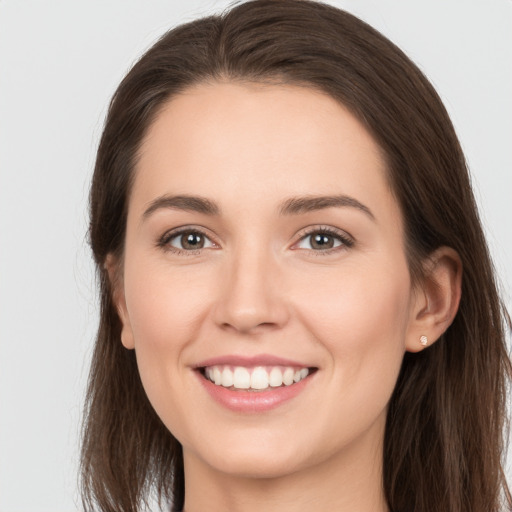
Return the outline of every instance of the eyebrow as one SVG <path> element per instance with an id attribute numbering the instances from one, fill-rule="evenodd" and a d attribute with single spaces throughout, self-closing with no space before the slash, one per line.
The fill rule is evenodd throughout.
<path id="1" fill-rule="evenodd" d="M 374 215 L 368 207 L 354 198 L 346 195 L 333 195 L 331 196 L 308 196 L 292 198 L 285 201 L 282 204 L 279 210 L 281 215 L 292 215 L 299 214 L 335 207 L 346 207 L 355 208 L 364 213 L 373 220 L 375 220 Z"/>
<path id="2" fill-rule="evenodd" d="M 346 195 L 330 195 L 328 196 L 309 196 L 293 197 L 286 200 L 282 203 L 278 209 L 280 215 L 284 216 L 301 214 L 334 207 L 345 207 L 354 208 L 366 214 L 370 219 L 375 220 L 374 215 L 368 207 L 354 198 Z M 187 195 L 165 195 L 157 198 L 151 202 L 143 214 L 143 221 L 156 211 L 160 209 L 173 209 L 196 212 L 211 216 L 218 216 L 222 213 L 220 207 L 213 201 L 204 197 Z"/>
<path id="3" fill-rule="evenodd" d="M 174 196 L 164 195 L 153 200 L 143 214 L 143 219 L 145 219 L 159 209 L 175 209 L 196 212 L 212 216 L 216 216 L 220 215 L 220 209 L 215 202 L 203 197 L 186 195 L 176 195 Z"/>

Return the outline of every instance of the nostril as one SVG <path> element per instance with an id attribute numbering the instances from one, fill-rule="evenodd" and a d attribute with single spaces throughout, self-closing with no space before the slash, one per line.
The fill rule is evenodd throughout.
<path id="1" fill-rule="evenodd" d="M 266 331 L 274 329 L 279 327 L 278 323 L 272 322 L 261 322 L 255 321 L 248 317 L 242 318 L 232 318 L 230 322 L 224 322 L 220 324 L 220 328 L 227 331 L 231 330 L 238 333 L 256 333 L 260 331 Z"/>

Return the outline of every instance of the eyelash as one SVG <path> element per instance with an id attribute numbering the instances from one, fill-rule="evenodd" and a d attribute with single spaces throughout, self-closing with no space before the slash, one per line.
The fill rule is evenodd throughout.
<path id="1" fill-rule="evenodd" d="M 317 256 L 325 256 L 353 247 L 354 241 L 347 233 L 327 226 L 317 226 L 304 229 L 300 234 L 299 241 L 293 245 L 296 245 L 308 237 L 310 237 L 315 234 L 320 234 L 335 238 L 342 243 L 338 246 L 327 249 L 318 250 L 310 249 L 302 249 L 308 251 Z"/>
<path id="2" fill-rule="evenodd" d="M 298 241 L 293 245 L 296 245 L 306 238 L 315 234 L 320 234 L 335 238 L 342 243 L 338 246 L 327 249 L 316 250 L 312 249 L 298 249 L 301 250 L 306 250 L 317 256 L 321 256 L 328 255 L 354 246 L 354 240 L 344 232 L 325 226 L 307 228 L 301 233 Z M 174 239 L 185 234 L 195 234 L 204 237 L 214 244 L 203 230 L 191 227 L 186 227 L 164 233 L 157 242 L 157 246 L 162 249 L 178 255 L 191 256 L 199 254 L 203 248 L 189 250 L 176 248 L 169 244 Z"/>
<path id="3" fill-rule="evenodd" d="M 201 252 L 202 248 L 190 250 L 181 249 L 171 246 L 170 243 L 172 240 L 185 234 L 194 234 L 199 235 L 209 240 L 211 240 L 206 233 L 201 229 L 193 227 L 188 227 L 184 228 L 180 228 L 164 233 L 157 242 L 157 246 L 166 251 L 171 252 L 178 255 L 189 256 L 193 256 L 198 254 Z"/>

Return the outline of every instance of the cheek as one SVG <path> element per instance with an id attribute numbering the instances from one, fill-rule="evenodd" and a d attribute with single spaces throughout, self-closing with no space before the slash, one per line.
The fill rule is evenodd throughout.
<path id="1" fill-rule="evenodd" d="M 188 346 L 194 343 L 204 316 L 203 300 L 204 292 L 199 285 L 200 281 L 192 281 L 186 272 L 170 272 L 168 266 L 153 262 L 133 257 L 125 262 L 125 291 L 126 303 L 135 345 L 137 363 L 143 386 L 151 403 L 164 422 L 170 426 L 170 421 L 168 412 L 181 409 L 180 398 L 183 393 L 184 371 L 183 358 Z M 168 392 L 176 389 L 176 393 Z"/>
<path id="2" fill-rule="evenodd" d="M 303 315 L 311 320 L 311 324 L 326 330 L 331 330 L 335 338 L 337 332 L 351 339 L 372 342 L 367 337 L 372 332 L 380 332 L 383 337 L 390 335 L 397 340 L 406 327 L 410 305 L 410 282 L 407 267 L 395 264 L 389 268 L 394 270 L 387 272 L 372 266 L 355 267 L 347 266 L 337 272 L 325 273 L 301 277 L 295 289 L 296 307 L 302 311 Z"/>
<path id="3" fill-rule="evenodd" d="M 329 419 L 323 423 L 333 426 L 328 428 L 333 439 L 342 444 L 348 444 L 371 425 L 377 424 L 378 417 L 383 426 L 389 401 L 395 387 L 405 350 L 405 338 L 409 313 L 410 285 L 407 268 L 403 271 L 387 275 L 375 269 L 347 272 L 332 280 L 325 280 L 323 287 L 309 287 L 310 293 L 303 295 L 297 310 L 301 312 L 302 321 L 313 335 L 316 342 L 326 350 L 330 363 L 325 366 L 326 380 L 331 383 L 329 398 Z"/>
<path id="4" fill-rule="evenodd" d="M 387 401 L 387 396 L 391 393 L 396 381 L 405 350 L 405 340 L 410 312 L 411 289 L 408 270 L 404 261 L 403 267 L 394 263 L 392 274 L 375 265 L 364 268 L 345 268 L 338 276 L 330 275 L 329 279 L 318 276 L 313 286 L 303 282 L 298 286 L 296 296 L 296 308 L 305 324 L 318 342 L 326 348 L 333 363 L 334 377 L 343 381 L 341 389 L 356 389 L 368 391 L 368 387 L 374 388 L 378 395 L 382 390 L 382 400 Z M 299 288 L 308 291 L 308 293 L 299 292 Z"/>
<path id="5" fill-rule="evenodd" d="M 199 275 L 192 280 L 187 272 L 170 272 L 166 266 L 158 263 L 151 266 L 146 263 L 140 266 L 135 259 L 133 264 L 125 270 L 125 286 L 126 302 L 137 349 L 174 352 L 183 344 L 194 338 L 195 331 L 199 326 L 204 312 L 201 306 L 204 301 L 205 291 L 198 284 L 202 283 Z"/>

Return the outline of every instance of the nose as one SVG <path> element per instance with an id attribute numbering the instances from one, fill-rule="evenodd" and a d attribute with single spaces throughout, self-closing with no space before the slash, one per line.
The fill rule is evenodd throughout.
<path id="1" fill-rule="evenodd" d="M 281 328 L 289 321 L 289 310 L 286 298 L 286 291 L 283 285 L 284 279 L 279 265 L 274 256 L 263 251 L 254 252 L 241 250 L 231 256 L 231 260 L 227 262 L 214 313 L 216 324 L 223 329 L 248 334 Z"/>

